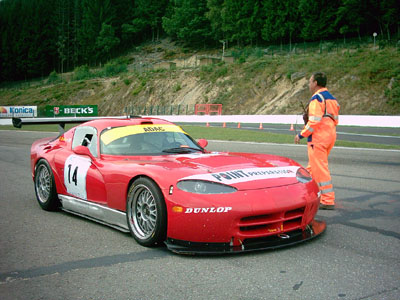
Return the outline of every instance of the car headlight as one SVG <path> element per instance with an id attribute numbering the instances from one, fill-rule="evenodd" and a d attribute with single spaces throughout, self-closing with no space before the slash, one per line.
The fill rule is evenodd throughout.
<path id="1" fill-rule="evenodd" d="M 182 190 L 187 192 L 199 194 L 219 194 L 232 193 L 237 191 L 237 189 L 233 187 L 226 185 L 223 184 L 206 181 L 200 180 L 183 180 L 177 183 L 177 187 Z"/>
<path id="2" fill-rule="evenodd" d="M 307 183 L 311 181 L 312 179 L 311 174 L 304 168 L 299 168 L 297 171 L 296 176 L 297 180 L 302 183 Z"/>

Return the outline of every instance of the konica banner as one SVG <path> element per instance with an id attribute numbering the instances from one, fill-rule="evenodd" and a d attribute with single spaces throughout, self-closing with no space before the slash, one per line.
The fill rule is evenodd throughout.
<path id="1" fill-rule="evenodd" d="M 52 106 L 48 105 L 47 107 L 46 105 L 46 116 L 51 117 L 77 117 L 98 116 L 98 110 L 97 105 L 68 105 Z"/>
<path id="2" fill-rule="evenodd" d="M 22 117 L 37 117 L 37 106 L 0 106 L 0 116 L 1 118 Z"/>

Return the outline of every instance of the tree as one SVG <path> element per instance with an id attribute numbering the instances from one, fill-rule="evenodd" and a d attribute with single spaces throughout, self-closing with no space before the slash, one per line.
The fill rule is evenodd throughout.
<path id="1" fill-rule="evenodd" d="M 292 40 L 298 37 L 299 33 L 299 26 L 298 26 L 300 19 L 297 8 L 299 4 L 299 0 L 278 1 L 280 0 L 266 0 L 262 2 L 264 15 L 265 17 L 264 25 L 262 29 L 262 36 L 265 41 L 274 42 L 278 41 L 282 43 L 284 41 L 288 41 L 291 49 Z"/>
<path id="2" fill-rule="evenodd" d="M 258 39 L 260 31 L 259 28 L 261 27 L 260 10 L 261 6 L 258 0 L 225 0 L 221 14 L 223 23 L 222 28 L 226 35 L 229 41 L 236 41 L 238 45 L 251 44 Z"/>
<path id="3" fill-rule="evenodd" d="M 98 55 L 96 55 L 96 42 L 102 28 L 102 23 L 108 24 L 112 24 L 112 22 L 115 17 L 115 12 L 111 4 L 111 0 L 82 0 L 83 15 L 82 20 L 82 26 L 78 37 L 82 53 L 83 62 L 89 63 L 93 62 L 93 58 L 98 58 Z"/>
<path id="4" fill-rule="evenodd" d="M 299 0 L 298 10 L 300 13 L 300 20 L 299 25 L 301 29 L 300 35 L 303 39 L 308 40 L 320 40 L 324 39 L 333 38 L 337 32 L 335 25 L 336 15 L 339 6 L 340 0 Z"/>
<path id="5" fill-rule="evenodd" d="M 115 17 L 112 23 L 112 25 L 115 31 L 115 36 L 120 39 L 120 45 L 119 49 L 123 50 L 124 49 L 132 45 L 132 42 L 127 35 L 123 32 L 123 25 L 131 22 L 134 17 L 135 5 L 136 0 L 111 0 L 111 4 L 114 9 L 115 13 Z"/>
<path id="6" fill-rule="evenodd" d="M 98 37 L 97 38 L 96 43 L 96 47 L 98 50 L 98 56 L 100 60 L 103 58 L 109 59 L 110 57 L 111 51 L 120 43 L 120 39 L 116 37 L 115 38 L 115 33 L 113 28 L 112 26 L 105 23 L 102 23 L 102 28 Z"/>
<path id="7" fill-rule="evenodd" d="M 125 30 L 128 30 L 135 33 L 141 32 L 145 32 L 150 27 L 152 37 L 152 41 L 159 38 L 159 33 L 161 26 L 162 21 L 162 17 L 165 13 L 168 1 L 166 0 L 136 0 L 135 3 L 134 18 L 131 24 L 128 24 L 130 27 L 125 26 Z"/>
<path id="8" fill-rule="evenodd" d="M 211 41 L 211 26 L 209 21 L 204 14 L 207 12 L 206 0 L 176 0 L 171 9 L 171 16 L 166 16 L 162 18 L 162 25 L 165 32 L 175 39 L 178 39 L 186 43 L 193 45 L 200 45 Z"/>
<path id="9" fill-rule="evenodd" d="M 365 18 L 365 9 L 366 9 L 364 5 L 365 1 L 361 0 L 343 0 L 337 11 L 335 23 L 335 26 L 339 28 L 339 33 L 343 34 L 344 40 L 345 41 L 346 34 L 357 33 L 359 38 L 361 38 L 360 33 L 361 29 L 361 25 L 365 23 L 366 19 Z"/>
<path id="10" fill-rule="evenodd" d="M 400 25 L 399 17 L 400 13 L 400 6 L 399 1 L 395 0 L 384 0 L 380 1 L 380 9 L 382 13 L 381 21 L 382 25 L 385 30 L 387 35 L 387 39 L 390 40 L 391 38 L 390 31 L 391 33 L 391 27 L 393 31 L 397 28 L 395 27 Z"/>
<path id="11" fill-rule="evenodd" d="M 226 35 L 225 33 L 222 29 L 223 25 L 222 16 L 221 12 L 223 8 L 224 0 L 207 0 L 207 7 L 208 11 L 206 12 L 206 16 L 210 23 L 212 29 L 212 33 L 211 35 L 213 39 L 217 41 L 224 40 L 226 39 Z"/>

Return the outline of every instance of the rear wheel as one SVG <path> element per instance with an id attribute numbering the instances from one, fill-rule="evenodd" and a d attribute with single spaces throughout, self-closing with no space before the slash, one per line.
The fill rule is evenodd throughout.
<path id="1" fill-rule="evenodd" d="M 37 163 L 35 170 L 35 176 L 34 180 L 36 197 L 42 209 L 49 211 L 53 211 L 58 209 L 60 205 L 60 201 L 59 200 L 56 192 L 56 188 L 53 174 L 49 164 L 46 160 L 42 159 Z"/>
<path id="2" fill-rule="evenodd" d="M 167 223 L 167 216 L 164 198 L 160 189 L 153 181 L 147 178 L 139 178 L 131 185 L 127 198 L 127 206 L 126 210 L 128 226 L 132 235 L 138 243 L 144 246 L 152 246 L 165 240 Z"/>

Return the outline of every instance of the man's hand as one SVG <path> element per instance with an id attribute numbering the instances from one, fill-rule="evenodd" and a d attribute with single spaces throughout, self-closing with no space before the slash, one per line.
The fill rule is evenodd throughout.
<path id="1" fill-rule="evenodd" d="M 298 135 L 296 133 L 294 140 L 295 144 L 299 144 L 300 143 L 300 139 Z"/>

